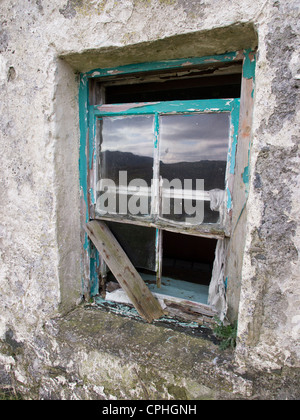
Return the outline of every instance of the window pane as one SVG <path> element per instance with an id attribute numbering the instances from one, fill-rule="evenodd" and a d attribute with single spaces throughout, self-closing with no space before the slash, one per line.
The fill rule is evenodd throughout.
<path id="1" fill-rule="evenodd" d="M 129 224 L 110 222 L 106 223 L 135 267 L 155 271 L 155 253 L 156 233 L 156 229 Z"/>
<path id="2" fill-rule="evenodd" d="M 200 223 L 217 223 L 219 218 L 219 212 L 210 211 L 208 191 L 215 189 L 225 190 L 225 175 L 228 149 L 230 118 L 230 113 L 203 113 L 204 114 L 172 115 L 160 116 L 160 175 L 165 181 L 163 185 L 162 196 L 163 200 L 161 214 L 165 218 L 182 222 L 186 221 L 197 224 L 199 223 L 199 218 L 194 218 L 199 211 L 204 211 L 204 217 Z M 198 180 L 203 180 L 204 186 Z M 204 191 L 200 192 L 203 187 Z"/>
<path id="3" fill-rule="evenodd" d="M 102 182 L 98 184 L 96 211 L 101 214 L 105 213 L 112 214 L 116 213 L 125 214 L 129 214 L 136 216 L 149 215 L 151 210 L 151 181 L 153 177 L 153 154 L 154 120 L 153 116 L 128 116 L 124 117 L 106 117 L 100 120 L 98 130 L 100 141 L 100 158 L 98 176 Z"/>

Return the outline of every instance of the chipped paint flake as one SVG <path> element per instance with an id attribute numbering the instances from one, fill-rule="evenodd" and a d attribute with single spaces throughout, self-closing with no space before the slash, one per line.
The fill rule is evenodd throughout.
<path id="1" fill-rule="evenodd" d="M 245 53 L 245 58 L 243 68 L 243 77 L 247 79 L 251 79 L 251 78 L 255 79 L 255 73 L 256 61 L 255 54 L 250 50 L 246 50 Z"/>
<path id="2" fill-rule="evenodd" d="M 189 66 L 193 64 L 191 61 L 188 61 L 183 63 L 182 62 L 181 67 Z"/>
<path id="3" fill-rule="evenodd" d="M 116 104 L 118 105 L 112 104 L 99 106 L 96 108 L 100 111 L 105 112 L 123 112 L 128 111 L 132 109 L 141 108 L 145 106 L 154 105 L 158 104 L 158 102 L 153 102 L 149 103 L 141 103 L 131 104 L 133 103 L 125 104 Z"/>
<path id="4" fill-rule="evenodd" d="M 119 70 L 109 70 L 106 72 L 110 75 L 116 75 L 124 73 L 123 72 Z"/>
<path id="5" fill-rule="evenodd" d="M 227 207 L 228 211 L 231 210 L 232 206 L 232 200 L 231 193 L 228 187 L 227 190 Z"/>

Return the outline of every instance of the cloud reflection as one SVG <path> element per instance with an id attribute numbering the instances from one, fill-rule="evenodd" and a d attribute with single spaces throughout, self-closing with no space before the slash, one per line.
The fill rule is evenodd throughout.
<path id="1" fill-rule="evenodd" d="M 203 160 L 215 160 L 226 161 L 228 148 L 229 134 L 229 123 L 230 113 L 215 113 L 213 114 L 175 115 L 161 116 L 160 127 L 160 153 L 161 159 L 164 163 L 189 162 L 195 162 Z"/>
<path id="2" fill-rule="evenodd" d="M 130 152 L 136 155 L 142 156 L 153 157 L 154 131 L 154 116 L 131 116 L 129 117 L 120 117 L 108 118 L 110 117 L 103 118 L 102 141 L 101 150 L 102 152 L 109 151 Z"/>
<path id="3" fill-rule="evenodd" d="M 228 148 L 230 113 L 211 113 L 209 114 L 169 115 L 164 115 L 160 117 L 160 157 L 163 162 L 167 164 L 179 162 L 195 162 L 205 160 L 226 161 Z M 154 131 L 154 116 L 127 116 L 125 117 L 103 117 L 101 152 L 110 151 L 129 152 L 139 156 L 153 157 Z"/>

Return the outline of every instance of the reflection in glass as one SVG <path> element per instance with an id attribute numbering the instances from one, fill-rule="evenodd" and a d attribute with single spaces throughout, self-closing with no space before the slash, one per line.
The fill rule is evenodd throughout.
<path id="1" fill-rule="evenodd" d="M 230 117 L 230 113 L 203 113 L 199 114 L 164 115 L 160 117 L 160 176 L 170 182 L 176 178 L 180 184 L 172 190 L 174 198 L 170 198 L 170 212 L 165 212 L 163 205 L 161 214 L 165 218 L 180 222 L 184 222 L 189 215 L 185 210 L 183 191 L 179 189 L 184 187 L 184 180 L 192 180 L 190 195 L 193 199 L 195 211 L 197 210 L 197 203 L 204 211 L 204 223 L 217 223 L 219 218 L 219 212 L 211 211 L 209 207 L 209 190 L 218 189 L 225 190 L 225 176 L 228 148 Z M 204 192 L 200 192 L 195 181 L 204 180 Z M 163 188 L 162 193 L 163 201 L 171 192 Z M 181 214 L 176 214 L 180 205 L 183 210 Z"/>
<path id="2" fill-rule="evenodd" d="M 130 214 L 139 216 L 150 214 L 151 208 L 151 181 L 153 177 L 153 154 L 154 120 L 153 116 L 127 116 L 125 117 L 105 117 L 99 120 L 98 135 L 100 138 L 100 158 L 98 176 L 98 181 L 103 181 L 98 184 L 96 211 L 101 214 L 106 213 L 113 214 L 117 213 L 124 214 Z"/>

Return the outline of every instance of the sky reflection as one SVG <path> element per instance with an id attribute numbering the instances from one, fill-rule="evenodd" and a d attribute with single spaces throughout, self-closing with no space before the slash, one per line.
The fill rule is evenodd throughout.
<path id="1" fill-rule="evenodd" d="M 230 113 L 215 113 L 213 114 L 175 115 L 161 116 L 160 123 L 160 156 L 162 161 L 167 164 L 181 162 L 195 162 L 204 160 L 227 161 L 227 156 L 229 136 L 229 123 Z"/>
<path id="2" fill-rule="evenodd" d="M 126 117 L 115 117 L 111 118 L 109 117 L 103 118 L 102 139 L 101 152 L 110 151 L 129 152 L 139 156 L 153 157 L 154 131 L 154 116 L 128 116 Z"/>
<path id="3" fill-rule="evenodd" d="M 229 135 L 230 117 L 230 113 L 213 113 L 203 114 L 173 115 L 164 115 L 160 117 L 160 158 L 164 163 L 189 162 L 195 162 L 203 160 L 216 160 L 227 161 L 227 156 Z M 101 152 L 110 151 L 129 152 L 139 156 L 153 157 L 154 131 L 154 116 L 127 116 L 125 117 L 107 117 L 103 118 L 102 129 L 102 137 Z"/>

